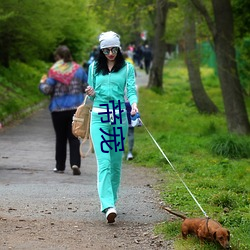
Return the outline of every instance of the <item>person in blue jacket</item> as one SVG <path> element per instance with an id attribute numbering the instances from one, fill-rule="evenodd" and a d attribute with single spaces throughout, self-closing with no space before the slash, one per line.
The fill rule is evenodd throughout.
<path id="1" fill-rule="evenodd" d="M 81 163 L 81 159 L 79 150 L 80 142 L 72 133 L 72 118 L 78 106 L 81 105 L 84 99 L 84 95 L 87 81 L 87 75 L 83 68 L 80 65 L 73 61 L 70 50 L 67 46 L 62 45 L 57 48 L 54 55 L 56 61 L 53 66 L 49 70 L 48 74 L 41 79 L 39 86 L 40 91 L 45 94 L 51 96 L 49 107 L 51 113 L 52 121 L 56 137 L 56 150 L 55 155 L 56 165 L 53 171 L 57 173 L 64 173 L 66 166 L 67 146 L 67 142 L 69 142 L 69 149 L 70 165 L 73 171 L 73 175 L 80 175 L 81 173 L 80 169 Z"/>
<path id="2" fill-rule="evenodd" d="M 131 105 L 131 115 L 138 113 L 137 102 L 137 95 L 135 81 L 135 71 L 133 65 L 125 62 L 124 58 L 121 52 L 120 41 L 120 37 L 116 32 L 110 31 L 101 33 L 99 37 L 100 47 L 100 52 L 98 58 L 90 65 L 88 75 L 88 82 L 89 86 L 86 88 L 86 92 L 93 101 L 93 107 L 91 117 L 90 132 L 94 147 L 97 163 L 98 172 L 97 175 L 97 185 L 101 206 L 101 211 L 106 214 L 107 222 L 112 224 L 117 216 L 116 205 L 118 197 L 118 191 L 120 184 L 122 160 L 124 148 L 124 141 L 128 131 L 128 123 L 125 104 L 124 94 L 126 88 L 127 97 Z"/>

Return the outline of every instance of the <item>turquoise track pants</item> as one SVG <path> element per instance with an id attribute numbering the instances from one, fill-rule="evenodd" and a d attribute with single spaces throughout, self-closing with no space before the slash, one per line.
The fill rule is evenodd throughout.
<path id="1" fill-rule="evenodd" d="M 97 162 L 97 187 L 100 201 L 101 205 L 101 211 L 104 212 L 106 208 L 115 207 L 118 197 L 118 192 L 120 184 L 122 165 L 122 159 L 124 151 L 124 144 L 125 140 L 122 140 L 121 134 L 126 138 L 128 130 L 128 123 L 127 118 L 126 111 L 121 113 L 122 120 L 121 124 L 119 119 L 116 119 L 116 124 L 111 124 L 111 121 L 107 123 L 103 123 L 100 118 L 107 119 L 107 114 L 104 115 L 93 112 L 91 114 L 91 119 L 90 132 L 94 147 L 95 154 Z M 116 135 L 116 143 L 114 143 L 114 137 L 110 135 L 106 135 L 105 133 L 114 134 L 114 127 Z M 104 141 L 113 141 L 106 144 Z M 113 148 L 111 150 L 108 145 L 109 145 Z M 119 146 L 115 147 L 115 144 Z M 123 150 L 121 149 L 123 144 Z M 116 148 L 117 152 L 114 152 Z M 102 129 L 103 131 L 99 130 Z"/>

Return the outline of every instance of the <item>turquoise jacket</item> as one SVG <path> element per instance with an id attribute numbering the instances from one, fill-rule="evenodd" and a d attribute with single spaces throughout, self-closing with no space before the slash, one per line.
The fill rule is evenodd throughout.
<path id="1" fill-rule="evenodd" d="M 93 107 L 104 108 L 99 104 L 108 104 L 110 109 L 114 108 L 110 101 L 114 101 L 114 106 L 118 105 L 118 101 L 120 100 L 121 109 L 126 109 L 125 105 L 124 94 L 126 92 L 128 100 L 131 105 L 138 102 L 136 87 L 135 73 L 134 66 L 127 62 L 126 65 L 117 72 L 110 72 L 109 74 L 105 75 L 95 73 L 95 61 L 89 66 L 88 77 L 88 84 L 95 89 L 95 97 L 90 97 L 93 101 Z"/>

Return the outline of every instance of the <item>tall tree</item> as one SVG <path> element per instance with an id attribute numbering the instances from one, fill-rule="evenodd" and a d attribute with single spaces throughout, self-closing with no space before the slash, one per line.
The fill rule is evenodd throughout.
<path id="1" fill-rule="evenodd" d="M 218 73 L 221 86 L 224 105 L 228 129 L 231 132 L 239 134 L 250 134 L 250 126 L 243 93 L 238 74 L 234 44 L 233 17 L 230 0 L 212 0 L 213 11 L 214 15 L 214 22 L 203 3 L 199 0 L 191 0 L 194 5 L 200 12 L 203 15 L 212 34 L 215 50 L 218 68 Z"/>
<path id="2" fill-rule="evenodd" d="M 200 58 L 199 54 L 197 50 L 196 37 L 196 32 L 195 19 L 194 14 L 192 14 L 194 9 L 191 3 L 187 3 L 185 7 L 185 18 L 184 37 L 185 43 L 184 50 L 185 48 L 186 61 L 188 72 L 190 85 L 193 98 L 197 108 L 200 113 L 207 113 L 209 114 L 218 112 L 218 108 L 216 106 L 211 100 L 207 94 L 202 83 L 200 72 Z"/>
<path id="3" fill-rule="evenodd" d="M 154 4 L 155 0 L 139 0 L 141 1 L 127 0 L 118 1 L 116 0 L 110 0 L 107 5 L 107 0 L 92 0 L 92 5 L 97 15 L 98 22 L 102 25 L 103 30 L 112 30 L 118 33 L 121 37 L 122 45 L 125 50 L 125 45 L 133 41 L 140 44 L 141 40 L 140 35 L 141 31 L 145 29 L 144 25 L 146 22 L 147 30 L 151 30 L 151 26 L 153 26 L 151 18 L 154 16 Z"/>
<path id="4" fill-rule="evenodd" d="M 155 27 L 155 31 L 153 45 L 154 53 L 152 65 L 150 72 L 149 80 L 148 85 L 149 88 L 154 87 L 161 89 L 163 88 L 163 70 L 165 58 L 166 48 L 166 43 L 164 38 L 166 27 L 166 23 L 168 10 L 172 7 L 178 6 L 174 3 L 170 2 L 167 0 L 157 0 L 156 3 Z"/>
<path id="5" fill-rule="evenodd" d="M 241 85 L 243 86 L 244 90 L 244 94 L 250 96 L 250 80 L 249 82 L 250 76 L 250 48 L 249 50 L 250 42 L 250 13 L 246 10 L 250 9 L 250 1 L 248 0 L 232 0 L 232 5 L 234 17 L 234 24 L 236 40 L 237 54 L 238 66 L 240 77 Z"/>
<path id="6" fill-rule="evenodd" d="M 95 25 L 95 20 L 88 15 L 92 12 L 86 10 L 86 6 L 90 0 L 80 0 L 72 2 L 62 0 L 52 1 L 36 0 L 34 9 L 34 1 L 32 0 L 19 1 L 13 0 L 0 0 L 0 12 L 1 16 L 0 21 L 0 63 L 8 68 L 10 60 L 19 60 L 27 62 L 36 59 L 48 60 L 49 56 L 58 45 L 62 43 L 67 43 L 73 54 L 75 59 L 77 55 L 79 60 L 82 60 L 83 52 L 84 48 L 88 46 L 87 40 L 90 43 L 93 37 L 93 29 L 87 28 Z M 90 48 L 93 46 L 91 43 Z"/>

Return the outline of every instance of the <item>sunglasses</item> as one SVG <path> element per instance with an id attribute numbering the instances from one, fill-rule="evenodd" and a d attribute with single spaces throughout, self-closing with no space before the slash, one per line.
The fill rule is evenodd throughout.
<path id="1" fill-rule="evenodd" d="M 112 54 L 117 54 L 118 50 L 118 47 L 114 47 L 110 49 L 106 48 L 102 49 L 104 55 L 109 55 L 109 54 L 111 50 Z"/>

